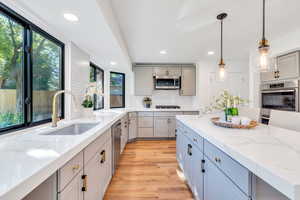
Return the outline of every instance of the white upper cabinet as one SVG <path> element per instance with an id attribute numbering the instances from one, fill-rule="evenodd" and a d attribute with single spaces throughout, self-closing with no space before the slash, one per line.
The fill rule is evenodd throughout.
<path id="1" fill-rule="evenodd" d="M 196 94 L 196 67 L 194 66 L 183 66 L 182 68 L 181 85 L 180 95 L 183 96 L 195 96 Z"/>
<path id="2" fill-rule="evenodd" d="M 279 72 L 278 79 L 285 79 L 298 78 L 299 76 L 299 52 L 295 52 L 293 53 L 278 57 L 277 61 L 278 69 Z"/>
<path id="3" fill-rule="evenodd" d="M 153 75 L 152 67 L 136 67 L 134 68 L 135 80 L 135 95 L 138 96 L 151 96 L 154 88 Z"/>
<path id="4" fill-rule="evenodd" d="M 276 59 L 277 65 L 277 72 L 273 72 L 275 71 L 273 70 L 269 72 L 262 72 L 261 75 L 261 81 L 268 81 L 281 80 L 299 78 L 300 76 L 300 71 L 299 73 L 300 67 L 299 52 L 294 52 L 289 54 L 277 57 L 277 61 Z"/>
<path id="5" fill-rule="evenodd" d="M 153 75 L 156 76 L 181 76 L 181 66 L 175 65 L 164 65 L 160 66 L 157 66 L 153 67 Z"/>
<path id="6" fill-rule="evenodd" d="M 275 75 L 273 71 L 271 72 L 261 72 L 261 81 L 269 81 L 276 80 L 275 77 Z"/>

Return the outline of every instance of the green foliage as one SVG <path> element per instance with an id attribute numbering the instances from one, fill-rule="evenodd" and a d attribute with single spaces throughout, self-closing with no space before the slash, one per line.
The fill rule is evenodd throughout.
<path id="1" fill-rule="evenodd" d="M 0 113 L 0 128 L 4 128 L 9 126 L 16 125 L 23 123 L 23 121 L 24 119 L 22 114 L 20 113 L 6 112 L 4 113 Z"/>
<path id="2" fill-rule="evenodd" d="M 211 105 L 211 109 L 218 110 L 225 110 L 227 106 L 227 102 L 229 101 L 231 106 L 232 105 L 236 102 L 236 105 L 242 105 L 250 101 L 240 98 L 241 97 L 231 95 L 227 90 L 224 90 L 220 95 L 219 97 L 215 98 L 215 100 Z"/>
<path id="3" fill-rule="evenodd" d="M 86 108 L 92 108 L 93 106 L 93 102 L 91 96 L 87 95 L 85 99 L 82 104 L 83 107 Z"/>
<path id="4" fill-rule="evenodd" d="M 22 114 L 14 114 L 23 112 L 22 105 L 23 96 L 22 95 L 24 76 L 23 70 L 26 66 L 24 63 L 24 36 L 25 30 L 23 26 L 14 21 L 10 18 L 0 13 L 0 89 L 16 89 L 16 99 L 15 113 L 11 113 L 4 110 L 0 110 L 0 126 L 4 126 L 20 122 L 19 120 L 23 120 L 20 116 Z M 40 34 L 32 30 L 32 65 L 33 75 L 32 79 L 33 85 L 33 90 L 41 90 L 54 91 L 60 88 L 60 76 L 61 54 L 62 54 L 60 46 L 49 40 Z"/>

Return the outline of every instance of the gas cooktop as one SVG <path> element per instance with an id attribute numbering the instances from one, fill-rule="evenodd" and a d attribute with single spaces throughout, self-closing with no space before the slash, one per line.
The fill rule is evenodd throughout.
<path id="1" fill-rule="evenodd" d="M 180 106 L 174 105 L 156 105 L 156 109 L 180 109 Z"/>

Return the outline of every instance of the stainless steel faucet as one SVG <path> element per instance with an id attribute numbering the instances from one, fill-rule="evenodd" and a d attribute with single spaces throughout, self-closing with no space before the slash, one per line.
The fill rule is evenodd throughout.
<path id="1" fill-rule="evenodd" d="M 57 113 L 57 105 L 56 107 L 57 98 L 59 95 L 64 93 L 66 94 L 70 94 L 72 97 L 74 101 L 74 102 L 76 106 L 76 100 L 74 95 L 73 97 L 73 94 L 69 91 L 63 90 L 59 90 L 61 91 L 57 91 L 54 95 L 52 103 L 52 127 L 57 127 L 57 122 L 60 120 Z"/>

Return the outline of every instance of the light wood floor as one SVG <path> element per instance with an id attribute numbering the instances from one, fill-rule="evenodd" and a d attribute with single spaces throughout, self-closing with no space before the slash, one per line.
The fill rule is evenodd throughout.
<path id="1" fill-rule="evenodd" d="M 190 191 L 180 176 L 180 172 L 176 160 L 176 141 L 139 141 L 137 142 L 127 144 L 126 148 L 120 160 L 119 168 L 117 170 L 105 195 L 104 200 L 172 200 L 192 200 L 193 198 Z"/>

